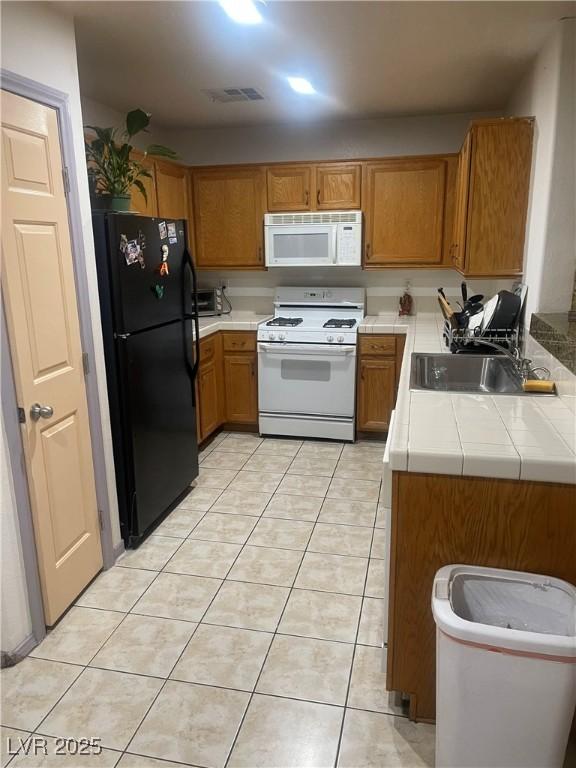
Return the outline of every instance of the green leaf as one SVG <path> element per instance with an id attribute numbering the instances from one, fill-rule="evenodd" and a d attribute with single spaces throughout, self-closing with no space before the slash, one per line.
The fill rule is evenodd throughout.
<path id="1" fill-rule="evenodd" d="M 151 115 L 145 112 L 141 109 L 135 109 L 128 113 L 126 119 L 126 132 L 129 138 L 131 137 L 147 128 L 150 122 Z"/>
<path id="2" fill-rule="evenodd" d="M 146 189 L 144 185 L 139 179 L 135 179 L 133 183 L 133 187 L 134 185 L 140 191 L 144 198 L 146 203 L 147 203 L 147 193 Z"/>
<path id="3" fill-rule="evenodd" d="M 155 144 L 151 144 L 146 148 L 145 154 L 159 156 L 174 159 L 178 157 L 177 153 L 173 150 L 162 145 Z"/>

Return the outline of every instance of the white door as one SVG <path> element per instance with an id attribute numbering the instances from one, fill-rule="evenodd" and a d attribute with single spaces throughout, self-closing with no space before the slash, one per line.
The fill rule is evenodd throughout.
<path id="1" fill-rule="evenodd" d="M 6 310 L 12 360 L 18 400 L 25 416 L 22 431 L 46 623 L 52 625 L 103 566 L 81 346 L 67 208 L 63 180 L 58 120 L 56 110 L 2 90 L 2 289 Z"/>

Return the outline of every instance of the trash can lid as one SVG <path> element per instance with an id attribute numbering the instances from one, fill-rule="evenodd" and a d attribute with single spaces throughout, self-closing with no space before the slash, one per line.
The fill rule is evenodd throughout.
<path id="1" fill-rule="evenodd" d="M 437 626 L 447 635 L 465 642 L 539 656 L 551 656 L 576 661 L 576 588 L 560 579 L 528 573 L 474 566 L 452 565 L 440 569 L 436 574 L 432 598 L 432 609 Z"/>

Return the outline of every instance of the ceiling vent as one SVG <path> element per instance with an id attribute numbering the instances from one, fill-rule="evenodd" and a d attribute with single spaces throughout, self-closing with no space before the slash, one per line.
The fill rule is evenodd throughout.
<path id="1" fill-rule="evenodd" d="M 202 89 L 202 91 L 211 101 L 223 103 L 245 101 L 256 101 L 263 100 L 264 96 L 256 89 L 252 87 L 229 87 L 231 88 L 213 89 Z"/>

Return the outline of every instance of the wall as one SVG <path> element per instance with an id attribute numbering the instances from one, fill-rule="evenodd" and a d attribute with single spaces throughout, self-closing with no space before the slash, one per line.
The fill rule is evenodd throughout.
<path id="1" fill-rule="evenodd" d="M 99 102 L 87 98 L 81 97 L 82 116 L 84 125 L 93 125 L 104 128 L 109 127 L 113 127 L 122 128 L 125 123 L 125 115 L 113 108 Z M 139 149 L 144 150 L 148 144 L 155 143 L 169 145 L 169 139 L 165 130 L 154 125 L 154 119 L 152 115 L 151 126 L 147 132 L 133 137 L 134 145 Z M 132 105 L 128 110 L 138 106 Z"/>
<path id="2" fill-rule="evenodd" d="M 279 125 L 245 126 L 203 129 L 173 130 L 169 132 L 173 146 L 188 163 L 194 165 L 344 159 L 458 152 L 471 119 L 481 114 L 462 113 L 445 115 L 352 120 L 327 123 L 298 123 Z"/>
<path id="3" fill-rule="evenodd" d="M 525 252 L 525 278 L 528 288 L 526 322 L 528 326 L 531 312 L 567 311 L 570 307 L 576 262 L 575 242 L 576 238 L 574 211 L 575 189 L 575 149 L 574 138 L 576 131 L 574 102 L 575 96 L 575 49 L 576 20 L 558 21 L 558 27 L 536 58 L 531 68 L 512 96 L 507 110 L 509 114 L 534 115 L 536 119 L 531 186 Z"/>
<path id="4" fill-rule="evenodd" d="M 104 362 L 101 336 L 90 205 L 83 146 L 83 135 L 73 20 L 45 3 L 4 2 L 2 6 L 2 68 L 69 94 L 73 134 L 75 165 L 79 188 L 84 252 L 86 257 L 86 269 L 90 295 L 90 314 L 94 330 L 95 368 L 98 385 L 98 393 L 103 419 L 102 427 L 106 454 L 106 472 L 109 491 L 108 504 L 114 525 L 113 534 L 116 544 L 120 542 L 120 536 L 115 488 Z M 29 631 L 29 618 L 21 600 L 19 610 L 4 604 L 5 594 L 4 585 L 12 584 L 14 595 L 21 595 L 24 589 L 24 574 L 16 561 L 18 548 L 14 547 L 10 556 L 2 558 L 2 650 L 10 651 L 24 639 Z M 18 530 L 14 498 L 8 492 L 2 498 L 7 527 L 17 536 Z M 8 471 L 4 461 L 1 472 Z M 11 647 L 4 645 L 5 641 L 11 643 Z"/>

